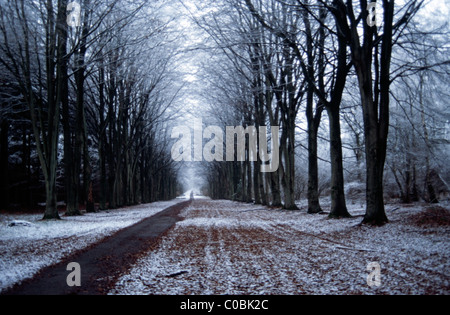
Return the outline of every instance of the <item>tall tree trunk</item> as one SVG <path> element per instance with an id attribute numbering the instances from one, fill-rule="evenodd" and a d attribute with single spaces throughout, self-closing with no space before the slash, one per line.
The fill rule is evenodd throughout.
<path id="1" fill-rule="evenodd" d="M 108 70 L 109 81 L 108 88 L 108 111 L 109 119 L 108 117 L 109 130 L 108 135 L 109 141 L 106 152 L 107 152 L 108 166 L 108 191 L 109 209 L 117 209 L 117 204 L 116 197 L 114 191 L 115 189 L 118 164 L 121 157 L 121 151 L 117 144 L 118 140 L 116 129 L 117 129 L 117 121 L 116 117 L 115 104 L 117 96 L 117 87 L 118 83 L 116 81 L 117 61 L 118 57 L 115 53 L 111 53 L 111 59 L 109 62 L 110 67 Z"/>
<path id="2" fill-rule="evenodd" d="M 266 81 L 267 90 L 266 91 L 266 98 L 265 102 L 266 108 L 271 126 L 278 126 L 280 125 L 278 116 L 280 107 L 276 108 L 276 112 L 274 114 L 273 111 L 272 105 L 274 98 L 274 93 L 272 90 L 272 85 L 275 86 L 276 85 L 276 81 L 275 77 L 272 72 L 268 67 L 265 67 Z M 282 207 L 281 191 L 280 182 L 280 168 L 276 171 L 268 174 L 271 193 L 272 197 L 272 201 L 271 205 L 274 207 Z M 278 94 L 277 100 L 279 105 L 281 101 L 281 96 Z"/>
<path id="3" fill-rule="evenodd" d="M 404 176 L 405 184 L 405 188 L 404 195 L 402 199 L 402 202 L 406 204 L 410 203 L 412 199 L 413 181 L 413 175 L 412 173 L 413 169 L 411 153 L 411 146 L 409 137 L 408 136 L 405 140 L 408 142 L 407 146 L 406 159 Z"/>
<path id="4" fill-rule="evenodd" d="M 331 168 L 331 206 L 330 217 L 335 218 L 341 218 L 350 217 L 346 204 L 344 186 L 344 170 L 343 165 L 342 142 L 341 138 L 340 115 L 339 107 L 329 107 L 327 108 L 329 119 L 330 127 L 330 146 Z"/>
<path id="5" fill-rule="evenodd" d="M 43 220 L 50 220 L 55 219 L 59 220 L 60 219 L 57 207 L 57 196 L 56 179 L 56 175 L 55 177 L 53 173 L 52 176 L 47 180 L 46 181 L 45 187 L 46 195 L 46 209 L 44 215 Z"/>
<path id="6" fill-rule="evenodd" d="M 324 104 L 319 101 L 314 111 L 314 83 L 312 78 L 314 78 L 314 66 L 315 60 L 314 56 L 313 37 L 310 24 L 309 17 L 305 9 L 303 12 L 303 19 L 307 36 L 306 41 L 307 66 L 304 68 L 304 72 L 309 79 L 307 83 L 306 108 L 306 115 L 308 127 L 308 213 L 311 214 L 322 213 L 323 211 L 320 205 L 319 197 L 318 158 L 318 132 L 324 108 Z M 319 82 L 323 82 L 323 78 L 324 64 L 319 65 Z M 319 54 L 319 61 L 322 61 L 323 54 Z M 321 36 L 320 40 L 324 40 L 324 36 Z M 323 45 L 321 45 L 320 49 L 323 49 Z"/>
<path id="7" fill-rule="evenodd" d="M 239 188 L 238 190 L 239 184 L 239 179 L 240 169 L 239 162 L 235 161 L 233 163 L 232 161 L 233 175 L 233 187 L 234 185 L 233 191 L 232 201 L 237 201 L 239 198 Z"/>
<path id="8" fill-rule="evenodd" d="M 66 61 L 67 25 L 65 22 L 66 16 L 66 0 L 59 0 L 57 6 L 58 11 L 55 22 L 52 0 L 47 1 L 47 11 L 48 17 L 46 51 L 47 82 L 48 94 L 48 125 L 47 138 L 44 144 L 45 153 L 41 152 L 41 165 L 45 165 L 44 169 L 44 173 L 46 193 L 46 209 L 44 215 L 44 220 L 53 219 L 60 219 L 57 207 L 57 176 L 58 154 L 60 111 L 61 104 L 65 96 L 65 81 L 67 78 L 64 72 L 67 66 Z M 36 119 L 32 119 L 34 125 L 38 125 Z M 35 141 L 40 141 L 39 135 Z M 30 103 L 34 104 L 33 97 Z M 34 112 L 33 105 L 30 111 Z M 38 151 L 43 151 L 39 147 Z"/>
<path id="9" fill-rule="evenodd" d="M 79 160 L 75 162 L 80 164 L 83 160 L 83 198 L 86 204 L 86 208 L 87 212 L 95 212 L 93 200 L 89 200 L 90 190 L 92 184 L 91 179 L 92 170 L 91 170 L 89 153 L 88 149 L 87 128 L 85 108 L 85 91 L 84 86 L 86 78 L 86 66 L 85 61 L 87 49 L 87 39 L 89 32 L 90 0 L 84 0 L 83 4 L 84 10 L 84 16 L 82 25 L 82 29 L 80 41 L 80 46 L 78 50 L 75 54 L 75 76 L 77 100 L 77 115 L 76 130 L 77 146 L 76 150 L 78 151 L 76 155 Z"/>
<path id="10" fill-rule="evenodd" d="M 242 162 L 241 171 L 241 184 L 242 198 L 242 202 L 246 202 L 247 200 L 247 180 L 246 176 L 247 172 L 247 164 L 244 162 Z"/>
<path id="11" fill-rule="evenodd" d="M 258 172 L 259 178 L 259 192 L 260 190 L 261 201 L 262 205 L 267 205 L 269 204 L 267 196 L 266 188 L 265 184 L 266 176 L 268 175 L 261 173 L 263 172 Z"/>
<path id="12" fill-rule="evenodd" d="M 280 180 L 280 170 L 276 170 L 278 171 L 269 174 L 270 178 L 270 183 L 272 198 L 272 204 L 270 204 L 274 207 L 281 207 L 282 205 L 281 197 Z"/>
<path id="13" fill-rule="evenodd" d="M 419 200 L 419 193 L 417 187 L 417 168 L 416 166 L 417 162 L 416 158 L 413 153 L 416 149 L 417 144 L 416 143 L 416 133 L 414 130 L 411 135 L 411 140 L 409 152 L 407 154 L 407 158 L 409 161 L 410 166 L 409 171 L 411 179 L 410 184 L 410 202 L 418 202 Z M 410 111 L 412 114 L 413 112 L 413 107 L 411 104 Z"/>
<path id="14" fill-rule="evenodd" d="M 327 8 L 320 8 L 320 19 L 321 23 L 319 33 L 319 60 L 318 64 L 319 68 L 319 88 L 321 97 L 326 105 L 329 119 L 330 141 L 331 180 L 331 208 L 329 218 L 343 218 L 350 217 L 346 204 L 345 195 L 345 189 L 342 145 L 340 115 L 342 98 L 350 68 L 347 64 L 347 41 L 343 38 L 338 38 L 338 45 L 337 60 L 334 84 L 331 87 L 330 96 L 331 94 L 331 101 L 326 103 L 325 75 L 326 67 L 325 54 L 326 56 L 325 48 L 326 36 L 324 24 L 327 17 Z"/>
<path id="15" fill-rule="evenodd" d="M 229 195 L 229 199 L 234 201 L 235 199 L 236 192 L 235 188 L 234 173 L 234 162 L 230 163 L 226 163 L 227 171 L 227 176 L 229 183 L 228 182 Z"/>
<path id="16" fill-rule="evenodd" d="M 317 131 L 312 124 L 308 128 L 308 191 L 307 195 L 308 199 L 308 213 L 313 214 L 319 213 L 323 212 L 323 211 L 320 205 L 319 196 L 319 185 L 318 172 L 317 135 Z"/>
<path id="17" fill-rule="evenodd" d="M 362 223 L 374 225 L 382 225 L 388 222 L 385 211 L 384 198 L 384 169 L 386 157 L 387 139 L 387 134 L 383 136 L 380 129 L 381 125 L 379 119 L 377 107 L 372 94 L 372 84 L 371 71 L 367 69 L 367 73 L 362 73 L 359 69 L 360 77 L 360 82 L 365 130 L 366 158 L 366 172 L 367 176 L 366 183 L 366 214 Z M 388 112 L 384 111 L 383 115 L 380 115 L 380 120 L 383 119 L 383 124 L 389 124 Z M 370 67 L 370 65 L 365 65 L 364 69 L 366 66 Z"/>
<path id="18" fill-rule="evenodd" d="M 319 186 L 318 153 L 318 130 L 323 109 L 319 108 L 316 111 L 316 116 L 313 115 L 312 104 L 313 100 L 312 91 L 310 91 L 308 97 L 308 108 L 307 112 L 308 130 L 308 190 L 307 194 L 308 202 L 308 213 L 313 214 L 322 213 L 323 211 L 320 205 L 319 196 Z"/>
<path id="19" fill-rule="evenodd" d="M 84 126 L 83 131 L 84 129 L 83 144 L 83 178 L 84 188 L 86 199 L 86 210 L 89 214 L 95 212 L 95 206 L 93 194 L 92 189 L 93 185 L 92 180 L 92 171 L 89 150 L 87 134 L 87 126 L 86 119 L 84 119 Z"/>
<path id="20" fill-rule="evenodd" d="M 299 210 L 295 202 L 295 119 L 296 115 L 291 112 L 289 117 L 288 138 L 287 149 L 283 152 L 285 152 L 285 160 L 287 173 L 285 173 L 286 179 L 285 202 L 284 208 L 288 210 Z"/>
<path id="21" fill-rule="evenodd" d="M 366 181 L 367 189 L 366 193 L 367 205 L 366 214 L 363 221 L 365 223 L 376 225 L 382 225 L 389 222 L 385 213 L 384 196 L 384 164 L 385 158 L 383 154 L 376 144 L 375 137 L 371 135 L 368 135 L 366 143 L 367 148 L 366 153 L 366 161 L 367 183 Z"/>
<path id="22" fill-rule="evenodd" d="M 248 153 L 248 157 L 244 163 L 246 163 L 247 167 L 246 165 L 247 175 L 246 173 L 247 181 L 247 189 L 246 187 L 247 192 L 246 195 L 247 197 L 245 202 L 250 203 L 254 202 L 253 201 L 252 194 L 252 176 L 251 163 L 249 159 L 249 155 Z M 248 146 L 247 148 L 247 152 L 249 152 L 248 150 Z"/>
<path id="23" fill-rule="evenodd" d="M 426 197 L 426 201 L 430 203 L 437 203 L 439 202 L 432 182 L 431 177 L 432 170 L 430 164 L 430 160 L 428 150 L 431 150 L 431 146 L 429 137 L 429 133 L 426 121 L 425 109 L 423 96 L 424 94 L 424 79 L 423 75 L 420 75 L 419 80 L 419 102 L 421 109 L 421 114 L 422 126 L 425 143 L 428 149 L 426 154 L 425 161 L 425 188 L 427 192 Z"/>
<path id="24" fill-rule="evenodd" d="M 107 210 L 107 193 L 108 191 L 107 174 L 106 162 L 107 158 L 107 151 L 106 146 L 107 142 L 106 127 L 107 123 L 104 116 L 105 110 L 105 72 L 104 65 L 102 57 L 100 61 L 99 78 L 99 104 L 100 130 L 98 147 L 99 153 L 100 177 L 100 206 L 99 204 L 100 210 Z"/>
<path id="25" fill-rule="evenodd" d="M 79 207 L 79 188 L 77 178 L 79 175 L 76 171 L 74 160 L 74 153 L 70 113 L 70 109 L 68 93 L 68 64 L 69 60 L 65 57 L 64 61 L 61 68 L 61 72 L 65 79 L 63 83 L 62 114 L 62 121 L 64 137 L 64 163 L 65 179 L 66 201 L 66 216 L 76 216 L 81 215 Z M 67 40 L 61 48 L 65 55 L 66 54 L 67 48 Z M 67 39 L 67 30 L 62 29 L 63 34 Z M 67 0 L 63 2 L 63 7 L 67 8 Z"/>
<path id="26" fill-rule="evenodd" d="M 375 225 L 382 225 L 388 222 L 385 210 L 383 185 L 390 117 L 389 107 L 390 99 L 390 88 L 391 82 L 390 73 L 393 43 L 394 23 L 394 0 L 383 0 L 383 30 L 381 35 L 377 34 L 377 27 L 366 23 L 368 14 L 367 1 L 361 1 L 359 9 L 364 13 L 361 20 L 357 19 L 352 1 L 334 0 L 332 11 L 335 17 L 339 32 L 344 36 L 350 47 L 352 59 L 358 80 L 363 111 L 364 128 L 365 132 L 367 185 L 366 195 L 367 199 L 366 212 L 363 223 Z M 406 12 L 404 18 L 394 25 L 397 29 L 404 23 L 408 23 L 411 12 Z M 416 11 L 417 7 L 414 5 L 409 8 Z M 360 38 L 361 30 L 363 39 Z"/>
<path id="27" fill-rule="evenodd" d="M 79 207 L 78 194 L 78 187 L 76 179 L 77 174 L 75 173 L 74 164 L 74 159 L 73 161 L 74 154 L 71 128 L 70 123 L 71 119 L 70 118 L 69 103 L 64 101 L 62 105 L 63 105 L 63 115 L 62 123 L 63 121 L 64 144 L 64 171 L 65 179 L 66 201 L 66 215 L 71 216 L 80 215 Z"/>
<path id="28" fill-rule="evenodd" d="M 253 182 L 254 198 L 255 204 L 262 204 L 260 185 L 261 161 L 259 157 L 260 156 L 257 156 L 256 160 L 253 164 Z M 258 144 L 257 148 L 257 152 L 259 152 L 259 134 L 258 136 L 259 130 L 259 126 L 256 126 L 257 132 Z"/>

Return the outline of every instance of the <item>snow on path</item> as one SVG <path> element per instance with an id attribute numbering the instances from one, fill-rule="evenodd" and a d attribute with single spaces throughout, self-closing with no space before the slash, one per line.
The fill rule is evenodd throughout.
<path id="1" fill-rule="evenodd" d="M 204 295 L 219 294 L 244 295 L 267 294 L 450 294 L 450 241 L 449 227 L 418 227 L 408 223 L 409 216 L 421 212 L 423 207 L 403 208 L 389 214 L 392 223 L 380 228 L 360 226 L 361 217 L 343 220 L 329 220 L 324 215 L 308 215 L 303 211 L 298 212 L 270 210 L 264 207 L 227 201 L 201 201 L 196 201 L 181 213 L 184 218 L 160 243 L 157 248 L 139 261 L 128 274 L 120 278 L 111 294 L 196 294 Z M 372 261 L 381 264 L 381 288 L 369 287 L 367 280 L 369 273 L 367 267 Z M 361 215 L 356 206 L 349 210 L 354 215 Z M 178 277 L 167 276 L 187 271 Z"/>
<path id="2" fill-rule="evenodd" d="M 100 213 L 88 214 L 78 217 L 65 217 L 60 221 L 41 221 L 43 215 L 0 215 L 0 292 L 19 282 L 32 277 L 41 269 L 59 262 L 63 258 L 77 251 L 87 247 L 111 235 L 120 230 L 133 225 L 171 206 L 184 201 L 183 198 L 171 201 L 154 203 L 146 205 L 142 205 L 116 210 L 105 211 Z M 28 226 L 19 226 L 9 227 L 10 223 L 20 221 L 32 223 Z"/>

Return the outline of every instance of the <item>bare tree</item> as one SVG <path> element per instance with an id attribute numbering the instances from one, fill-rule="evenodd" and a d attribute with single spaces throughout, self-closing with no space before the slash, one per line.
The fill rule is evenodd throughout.
<path id="1" fill-rule="evenodd" d="M 57 207 L 57 175 L 64 174 L 67 207 L 66 215 L 80 215 L 79 203 L 87 200 L 88 211 L 94 209 L 96 157 L 93 144 L 98 138 L 101 169 L 102 209 L 106 207 L 106 177 L 112 178 L 110 205 L 121 205 L 139 202 L 139 192 L 146 188 L 142 178 L 157 177 L 162 182 L 149 189 L 147 200 L 174 196 L 177 185 L 177 172 L 167 149 L 168 137 L 155 136 L 170 118 L 168 108 L 172 106 L 179 90 L 170 85 L 172 69 L 168 66 L 174 63 L 172 42 L 165 30 L 168 23 L 148 14 L 157 12 L 157 7 L 141 9 L 150 3 L 145 0 L 132 3 L 125 0 L 118 0 L 107 3 L 103 1 L 85 0 L 80 4 L 80 10 L 68 11 L 74 8 L 67 0 L 13 1 L 0 1 L 1 10 L 0 15 L 0 64 L 14 80 L 20 94 L 19 98 L 26 102 L 46 188 L 47 207 L 44 219 L 59 218 Z M 59 145 L 61 120 L 64 138 L 64 172 L 60 172 L 59 165 L 61 153 Z M 1 139 L 8 142 L 6 123 L 2 116 Z M 69 21 L 71 15 L 80 13 L 80 21 Z M 24 137 L 24 154 L 32 144 Z M 149 65 L 153 53 L 153 69 L 143 69 L 143 65 Z M 154 153 L 147 155 L 143 153 L 150 146 Z M 6 146 L 2 143 L 1 152 L 4 158 Z M 97 112 L 93 110 L 98 101 L 100 105 Z M 98 117 L 100 124 L 92 122 Z M 157 37 L 161 44 L 155 46 Z"/>
<path id="2" fill-rule="evenodd" d="M 66 1 L 62 0 L 58 1 L 55 8 L 53 1 L 43 1 L 28 3 L 24 1 L 6 1 L 2 2 L 1 15 L 2 53 L 0 60 L 15 78 L 29 106 L 33 131 L 36 141 L 37 150 L 45 180 L 46 194 L 46 204 L 45 219 L 58 219 L 56 182 L 57 174 L 59 131 L 60 122 L 59 118 L 61 104 L 67 97 L 65 70 L 67 66 L 66 49 L 67 36 L 66 11 Z"/>
<path id="3" fill-rule="evenodd" d="M 392 52 L 396 37 L 405 28 L 424 1 L 409 1 L 400 9 L 401 15 L 395 21 L 396 13 L 395 1 L 383 0 L 383 11 L 382 32 L 378 34 L 378 28 L 370 22 L 370 9 L 366 0 L 362 0 L 359 6 L 355 8 L 352 1 L 333 0 L 332 4 L 325 4 L 335 17 L 338 27 L 338 32 L 345 37 L 350 48 L 353 65 L 355 69 L 359 84 L 365 129 L 366 164 L 367 178 L 367 205 L 366 214 L 363 222 L 368 224 L 381 225 L 388 221 L 385 211 L 383 182 L 386 157 L 390 117 L 390 97 Z M 358 30 L 362 29 L 362 37 Z"/>

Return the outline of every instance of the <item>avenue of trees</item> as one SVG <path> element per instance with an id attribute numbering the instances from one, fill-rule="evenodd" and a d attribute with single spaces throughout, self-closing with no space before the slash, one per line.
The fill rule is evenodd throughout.
<path id="1" fill-rule="evenodd" d="M 189 84 L 191 97 L 204 99 L 209 106 L 193 114 L 209 125 L 253 127 L 267 127 L 268 145 L 279 143 L 280 163 L 276 172 L 262 173 L 260 167 L 270 163 L 251 155 L 251 146 L 246 144 L 245 161 L 200 163 L 206 191 L 213 199 L 229 199 L 297 210 L 297 200 L 307 197 L 309 214 L 328 212 L 331 218 L 345 218 L 350 216 L 347 206 L 349 191 L 363 189 L 366 203 L 364 223 L 378 225 L 389 222 L 385 207 L 386 197 L 395 197 L 406 203 L 422 200 L 432 203 L 448 197 L 450 128 L 449 96 L 450 76 L 449 28 L 447 16 L 440 17 L 436 0 L 173 0 L 162 1 L 142 0 L 0 0 L 0 209 L 45 204 L 45 219 L 59 218 L 58 203 L 65 203 L 67 215 L 80 215 L 83 208 L 92 211 L 174 198 L 183 188 L 180 184 L 185 164 L 175 162 L 171 155 L 171 131 L 175 124 L 186 118 L 182 105 L 184 92 Z M 176 22 L 177 13 L 188 10 L 200 37 L 182 35 L 183 27 L 189 24 Z M 191 85 L 182 72 L 192 66 L 180 56 L 196 56 L 201 59 L 190 79 L 202 81 Z M 331 207 L 325 210 L 320 199 L 325 190 L 330 195 Z M 279 140 L 270 138 L 272 126 L 280 128 Z"/>
<path id="2" fill-rule="evenodd" d="M 434 202 L 439 200 L 438 183 L 445 185 L 443 178 L 448 178 L 449 129 L 448 92 L 449 76 L 448 25 L 442 18 L 432 22 L 422 14 L 427 5 L 426 1 L 412 0 L 404 1 L 384 0 L 376 1 L 376 8 L 369 1 L 319 0 L 223 0 L 203 5 L 204 15 L 195 17 L 195 21 L 211 39 L 207 48 L 214 52 L 206 76 L 208 82 L 207 95 L 211 104 L 211 120 L 225 126 L 280 126 L 280 167 L 277 172 L 264 174 L 259 171 L 262 161 L 206 164 L 205 171 L 207 178 L 207 189 L 213 198 L 224 198 L 269 205 L 295 210 L 299 189 L 305 190 L 308 201 L 308 212 L 313 214 L 323 212 L 319 197 L 325 180 L 331 195 L 331 209 L 326 209 L 332 218 L 344 218 L 349 216 L 346 201 L 346 181 L 359 181 L 365 183 L 366 211 L 363 223 L 381 225 L 388 222 L 385 207 L 386 185 L 393 183 L 389 189 L 397 192 L 404 202 L 423 200 Z"/>
<path id="3" fill-rule="evenodd" d="M 178 186 L 178 166 L 174 164 L 167 148 L 170 140 L 167 124 L 174 115 L 173 104 L 179 90 L 173 83 L 177 50 L 171 32 L 169 19 L 159 18 L 160 4 L 151 1 L 103 0 L 82 0 L 75 2 L 64 0 L 0 0 L 0 139 L 1 173 L 0 208 L 8 208 L 16 204 L 34 206 L 38 203 L 46 204 L 44 219 L 59 218 L 58 202 L 64 201 L 67 206 L 66 215 L 80 215 L 80 208 L 85 207 L 87 211 L 96 211 L 96 203 L 100 209 L 114 208 L 144 202 L 175 198 Z"/>

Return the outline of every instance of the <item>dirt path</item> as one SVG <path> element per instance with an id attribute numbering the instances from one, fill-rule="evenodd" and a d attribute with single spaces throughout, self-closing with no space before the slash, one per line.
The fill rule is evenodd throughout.
<path id="1" fill-rule="evenodd" d="M 88 248 L 76 253 L 57 264 L 44 269 L 32 279 L 24 282 L 3 293 L 3 295 L 99 295 L 106 294 L 112 287 L 119 276 L 130 268 L 138 259 L 152 248 L 160 237 L 173 227 L 181 219 L 178 214 L 192 202 L 186 201 L 173 206 L 157 214 L 115 234 Z M 71 272 L 66 270 L 68 265 L 73 262 L 79 263 L 81 270 L 81 287 L 69 287 L 66 280 Z"/>

